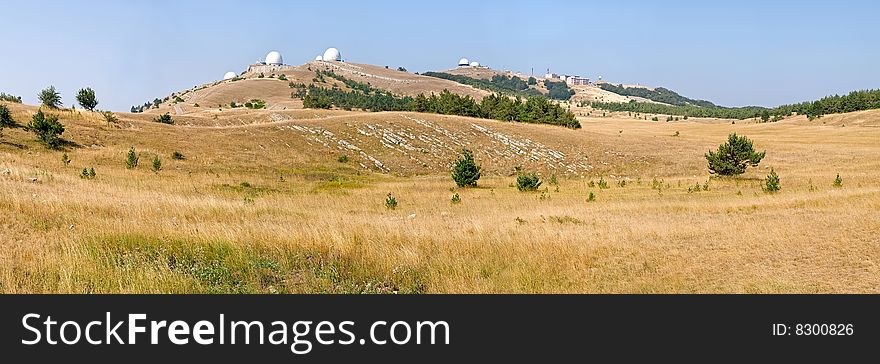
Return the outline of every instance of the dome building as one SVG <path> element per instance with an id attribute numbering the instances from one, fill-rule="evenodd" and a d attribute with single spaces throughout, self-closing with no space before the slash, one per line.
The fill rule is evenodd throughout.
<path id="1" fill-rule="evenodd" d="M 480 63 L 476 61 L 474 61 L 470 63 L 470 67 L 480 67 Z"/>
<path id="2" fill-rule="evenodd" d="M 332 47 L 327 49 L 324 53 L 322 57 L 323 61 L 342 61 L 341 54 L 339 50 L 335 48 Z"/>
<path id="3" fill-rule="evenodd" d="M 458 66 L 461 67 L 466 67 L 470 65 L 470 63 L 468 59 L 466 58 L 461 58 L 458 63 Z"/>
<path id="4" fill-rule="evenodd" d="M 323 61 L 323 56 L 321 55 L 319 55 L 315 57 L 315 61 Z"/>
<path id="5" fill-rule="evenodd" d="M 234 72 L 228 72 L 224 75 L 223 80 L 229 80 L 237 77 L 237 74 Z"/>
<path id="6" fill-rule="evenodd" d="M 266 55 L 265 60 L 265 64 L 270 65 L 283 65 L 283 60 L 282 56 L 279 52 L 275 51 L 271 51 Z"/>

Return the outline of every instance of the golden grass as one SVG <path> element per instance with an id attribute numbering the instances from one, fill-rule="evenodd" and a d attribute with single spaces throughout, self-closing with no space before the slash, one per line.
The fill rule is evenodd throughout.
<path id="1" fill-rule="evenodd" d="M 538 193 L 519 193 L 504 172 L 523 161 L 495 162 L 474 189 L 456 189 L 446 172 L 428 170 L 396 176 L 363 170 L 355 161 L 337 163 L 338 151 L 301 143 L 281 153 L 270 148 L 267 139 L 278 138 L 290 144 L 302 137 L 272 134 L 273 125 L 232 129 L 157 125 L 139 120 L 139 116 L 121 115 L 123 128 L 109 126 L 90 113 L 61 117 L 68 129 L 64 137 L 80 145 L 67 151 L 73 162 L 64 167 L 58 151 L 46 151 L 21 129 L 3 129 L 0 146 L 0 291 L 8 293 L 258 292 L 451 293 L 553 292 L 644 293 L 880 292 L 880 148 L 877 128 L 806 125 L 795 122 L 755 125 L 702 122 L 652 123 L 612 119 L 584 119 L 584 131 L 486 121 L 477 122 L 510 133 L 520 133 L 548 145 L 571 144 L 590 160 L 607 160 L 585 176 L 559 174 L 559 187 L 544 183 Z M 738 179 L 708 179 L 701 154 L 723 141 L 730 130 L 747 135 L 769 153 L 762 165 Z M 773 166 L 782 178 L 782 192 L 768 196 L 759 189 L 766 166 Z M 123 167 L 129 145 L 141 152 L 141 165 L 133 171 Z M 470 145 L 485 162 L 486 151 L 498 145 L 474 138 Z M 465 120 L 413 114 L 453 129 Z M 352 119 L 331 123 L 336 133 L 365 117 L 352 112 Z M 98 178 L 84 181 L 77 176 L 83 167 L 95 167 Z M 153 155 L 161 156 L 164 169 L 157 174 L 148 170 Z M 20 124 L 34 109 L 17 106 L 12 109 Z M 400 204 L 395 210 L 385 209 L 384 198 L 391 192 Z M 601 176 L 610 183 L 606 190 L 588 184 Z M 688 187 L 708 182 L 709 190 L 688 193 Z M 844 178 L 843 188 L 831 187 L 836 172 Z M 188 157 L 178 162 L 168 156 L 176 149 Z M 376 114 L 373 118 L 400 121 L 395 114 Z M 370 152 L 397 164 L 377 146 Z M 462 196 L 459 205 L 449 202 L 454 192 Z M 314 119 L 309 126 L 330 122 Z M 592 191 L 597 200 L 586 201 Z"/>

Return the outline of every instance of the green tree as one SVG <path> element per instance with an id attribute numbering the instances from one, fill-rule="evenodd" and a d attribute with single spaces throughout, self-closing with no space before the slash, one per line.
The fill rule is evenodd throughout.
<path id="1" fill-rule="evenodd" d="M 170 113 L 166 112 L 166 113 L 154 118 L 154 122 L 156 122 L 166 124 L 172 124 L 174 123 Z"/>
<path id="2" fill-rule="evenodd" d="M 529 77 L 527 83 L 528 85 L 532 86 L 537 85 L 537 80 L 533 77 Z"/>
<path id="3" fill-rule="evenodd" d="M 708 162 L 708 166 L 710 173 L 725 176 L 734 176 L 739 175 L 745 172 L 748 166 L 756 167 L 764 157 L 766 152 L 755 152 L 752 141 L 744 136 L 738 136 L 734 133 L 730 134 L 726 143 L 720 145 L 717 151 L 710 151 L 704 155 Z"/>
<path id="4" fill-rule="evenodd" d="M 768 110 L 763 110 L 761 114 L 761 118 L 762 122 L 766 123 L 767 122 L 770 120 L 770 114 Z"/>
<path id="5" fill-rule="evenodd" d="M 60 108 L 63 104 L 62 103 L 60 94 L 56 90 L 54 86 L 50 86 L 43 90 L 38 94 L 38 98 L 44 106 L 54 109 Z"/>
<path id="6" fill-rule="evenodd" d="M 519 174 L 517 177 L 517 187 L 519 191 L 535 191 L 539 188 L 542 183 L 539 178 L 536 174 L 532 173 L 533 174 Z"/>
<path id="7" fill-rule="evenodd" d="M 452 177 L 458 187 L 475 187 L 481 175 L 481 168 L 474 160 L 472 152 L 466 149 L 463 149 L 460 156 L 455 165 L 452 173 Z"/>
<path id="8" fill-rule="evenodd" d="M 77 102 L 84 108 L 92 112 L 98 104 L 98 101 L 96 97 L 95 92 L 91 88 L 87 87 L 78 91 L 76 98 Z"/>
<path id="9" fill-rule="evenodd" d="M 132 169 L 136 168 L 138 164 L 139 158 L 134 148 L 132 147 L 131 147 L 127 154 L 126 163 L 126 168 L 128 169 Z"/>
<path id="10" fill-rule="evenodd" d="M 14 119 L 12 118 L 11 113 L 8 108 L 4 105 L 0 105 L 0 128 L 5 127 L 7 127 L 15 125 Z"/>
<path id="11" fill-rule="evenodd" d="M 56 148 L 60 146 L 62 142 L 60 136 L 65 130 L 63 125 L 58 120 L 57 116 L 49 114 L 44 114 L 41 109 L 33 117 L 31 121 L 27 126 L 27 130 L 34 132 L 38 137 L 40 141 L 50 148 Z"/>
<path id="12" fill-rule="evenodd" d="M 842 187 L 842 179 L 838 173 L 833 183 L 833 186 L 836 187 Z"/>
<path id="13" fill-rule="evenodd" d="M 158 155 L 156 155 L 153 160 L 152 163 L 152 170 L 157 173 L 162 169 L 162 163 Z"/>
<path id="14" fill-rule="evenodd" d="M 770 172 L 765 179 L 765 183 L 763 187 L 764 192 L 773 193 L 779 191 L 781 188 L 779 176 L 778 176 L 772 167 Z"/>

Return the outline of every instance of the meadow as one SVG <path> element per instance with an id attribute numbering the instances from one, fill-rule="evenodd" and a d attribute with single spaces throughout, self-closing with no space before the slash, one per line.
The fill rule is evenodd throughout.
<path id="1" fill-rule="evenodd" d="M 0 293 L 21 293 L 878 293 L 880 284 L 880 128 L 851 121 L 854 115 L 828 116 L 815 123 L 797 119 L 768 124 L 703 120 L 657 123 L 624 118 L 581 118 L 583 130 L 407 113 L 459 133 L 486 170 L 477 188 L 457 188 L 444 167 L 455 159 L 452 150 L 418 153 L 422 168 L 397 168 L 413 161 L 387 148 L 362 142 L 358 147 L 382 160 L 391 171 L 378 170 L 352 153 L 350 161 L 340 161 L 338 148 L 328 148 L 267 122 L 224 127 L 163 125 L 150 122 L 147 115 L 119 114 L 119 125 L 106 124 L 98 114 L 59 112 L 67 130 L 63 137 L 72 143 L 63 151 L 47 150 L 22 128 L 2 129 L 0 150 Z M 564 151 L 568 159 L 581 152 L 592 168 L 584 171 L 556 171 L 533 161 L 489 157 L 502 147 L 466 125 L 480 125 Z M 768 157 L 739 178 L 711 177 L 702 154 L 724 141 L 730 131 L 749 136 Z M 290 118 L 297 125 L 325 126 L 337 136 L 371 122 L 399 128 L 407 121 L 395 114 L 329 113 L 313 119 Z M 543 183 L 537 192 L 519 192 L 514 185 L 513 166 L 541 173 Z M 760 188 L 771 165 L 781 175 L 782 191 L 766 194 Z M 26 121 L 36 108 L 11 105 L 18 123 Z M 137 168 L 125 168 L 126 151 L 134 147 L 140 158 Z M 267 111 L 235 116 L 236 121 L 266 116 Z M 95 179 L 80 178 L 83 167 L 96 169 Z M 389 192 L 399 203 L 393 210 L 384 205 Z M 857 116 L 869 124 L 879 116 L 868 112 Z M 158 173 L 150 169 L 155 155 L 163 161 Z M 843 178 L 842 186 L 832 186 L 837 173 Z M 170 159 L 172 151 L 182 152 L 184 159 Z M 291 148 L 273 150 L 270 141 Z M 71 163 L 62 163 L 61 154 L 68 153 Z M 457 192 L 460 203 L 450 201 Z"/>

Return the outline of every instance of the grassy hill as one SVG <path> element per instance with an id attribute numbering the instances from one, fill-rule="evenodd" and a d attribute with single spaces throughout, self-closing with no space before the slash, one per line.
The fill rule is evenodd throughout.
<path id="1" fill-rule="evenodd" d="M 152 123 L 156 111 L 139 114 L 118 113 L 119 124 L 108 124 L 98 113 L 53 111 L 65 126 L 66 150 L 48 150 L 21 127 L 4 128 L 0 137 L 0 262 L 0 291 L 7 293 L 62 292 L 348 292 L 357 293 L 490 292 L 877 292 L 880 256 L 874 232 L 880 228 L 880 178 L 879 115 L 874 111 L 827 116 L 814 123 L 801 116 L 776 123 L 722 122 L 694 118 L 679 123 L 652 123 L 619 117 L 581 118 L 583 130 L 421 113 L 278 109 L 269 99 L 269 110 L 197 110 L 174 116 L 175 125 Z M 708 178 L 703 153 L 721 143 L 730 131 L 749 136 L 767 156 L 760 166 L 735 179 Z M 485 171 L 476 188 L 457 189 L 448 172 L 461 147 L 472 150 Z M 516 169 L 539 173 L 544 182 L 539 192 L 523 193 L 514 187 Z M 782 191 L 768 196 L 759 188 L 770 165 L 781 175 Z M 5 102 L 22 126 L 38 108 Z M 126 152 L 133 147 L 141 158 L 136 169 L 125 168 Z M 395 210 L 384 207 L 389 192 L 400 202 Z M 95 168 L 95 179 L 80 179 L 82 168 Z M 843 177 L 843 188 L 831 186 L 837 173 Z M 163 168 L 153 172 L 151 161 L 158 156 Z M 707 190 L 688 192 L 694 184 L 707 185 Z M 260 88 L 269 81 L 245 80 Z M 452 194 L 459 194 L 461 203 L 451 203 Z M 170 158 L 176 150 L 183 159 Z"/>

